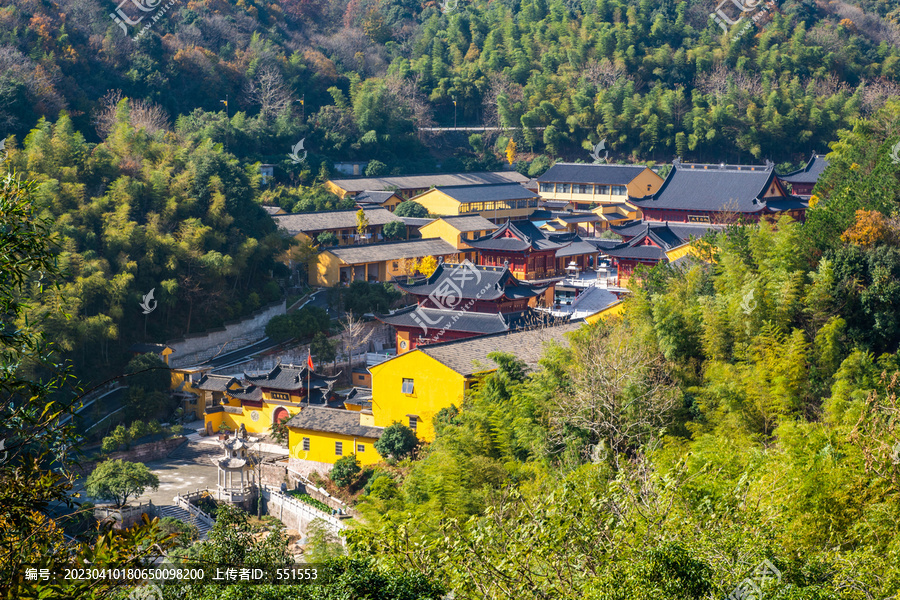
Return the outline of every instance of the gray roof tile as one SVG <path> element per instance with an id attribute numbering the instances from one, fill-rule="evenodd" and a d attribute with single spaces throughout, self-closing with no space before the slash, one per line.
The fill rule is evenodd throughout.
<path id="1" fill-rule="evenodd" d="M 307 430 L 379 439 L 382 434 L 384 428 L 360 425 L 360 413 L 342 409 L 310 406 L 303 407 L 299 413 L 288 421 L 288 427 Z"/>
<path id="2" fill-rule="evenodd" d="M 573 163 L 556 163 L 542 175 L 537 178 L 537 182 L 560 183 L 584 183 L 618 185 L 626 185 L 635 179 L 646 167 L 638 165 L 584 164 Z"/>
<path id="3" fill-rule="evenodd" d="M 440 238 L 428 238 L 407 241 L 391 242 L 354 246 L 332 247 L 327 250 L 348 264 L 359 264 L 428 256 L 443 256 L 455 254 L 459 252 L 456 248 Z"/>
<path id="4" fill-rule="evenodd" d="M 357 210 L 347 210 L 289 214 L 285 215 L 277 215 L 273 217 L 279 227 L 286 229 L 292 236 L 302 232 L 353 228 L 357 227 Z M 382 208 L 367 208 L 363 210 L 371 226 L 383 225 L 389 222 L 402 220 L 386 209 Z"/>
<path id="5" fill-rule="evenodd" d="M 516 182 L 507 183 L 452 186 L 438 186 L 437 189 L 461 203 L 538 198 L 538 195 Z"/>
<path id="6" fill-rule="evenodd" d="M 367 178 L 334 179 L 330 182 L 351 193 L 355 193 L 368 190 L 417 189 L 451 185 L 485 184 L 509 182 L 522 183 L 527 182 L 528 178 L 515 171 L 504 171 L 500 172 L 444 173 Z"/>

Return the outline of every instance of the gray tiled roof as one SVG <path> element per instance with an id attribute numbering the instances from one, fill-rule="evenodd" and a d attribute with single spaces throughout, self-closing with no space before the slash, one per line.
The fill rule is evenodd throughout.
<path id="1" fill-rule="evenodd" d="M 261 205 L 261 207 L 265 212 L 271 216 L 275 216 L 284 209 L 278 206 L 268 205 Z"/>
<path id="2" fill-rule="evenodd" d="M 432 222 L 435 219 L 427 218 L 405 217 L 399 217 L 406 225 L 419 228 Z"/>
<path id="3" fill-rule="evenodd" d="M 638 199 L 631 201 L 642 209 L 667 209 L 709 211 L 730 211 L 740 213 L 755 213 L 765 210 L 765 200 L 763 196 L 775 175 L 772 163 L 764 166 L 758 165 L 753 166 L 678 164 L 674 165 L 664 183 L 656 193 L 643 199 Z"/>
<path id="4" fill-rule="evenodd" d="M 692 238 L 699 238 L 704 236 L 707 231 L 721 229 L 721 225 L 702 223 L 691 223 L 652 221 L 637 221 L 627 225 L 609 227 L 611 231 L 624 237 L 631 238 L 642 235 L 649 229 L 654 231 L 667 230 L 683 242 L 685 242 Z"/>
<path id="5" fill-rule="evenodd" d="M 497 229 L 497 225 L 485 218 L 479 215 L 472 215 L 470 216 L 451 216 L 441 217 L 440 220 L 444 221 L 456 229 L 461 232 L 482 231 L 492 231 Z"/>
<path id="6" fill-rule="evenodd" d="M 378 439 L 382 434 L 384 428 L 360 425 L 360 413 L 342 409 L 310 406 L 303 407 L 299 413 L 288 421 L 288 427 L 306 430 Z"/>
<path id="7" fill-rule="evenodd" d="M 379 191 L 367 190 L 360 193 L 353 198 L 354 201 L 360 204 L 374 204 L 381 205 L 396 194 L 392 191 Z"/>
<path id="8" fill-rule="evenodd" d="M 537 178 L 537 182 L 583 183 L 621 185 L 626 185 L 635 179 L 646 167 L 638 165 L 583 164 L 573 163 L 556 163 L 542 175 Z"/>
<path id="9" fill-rule="evenodd" d="M 508 183 L 453 186 L 438 186 L 437 189 L 454 199 L 462 203 L 505 200 L 528 199 L 538 198 L 538 195 L 516 182 Z"/>
<path id="10" fill-rule="evenodd" d="M 422 239 L 354 246 L 332 247 L 327 250 L 348 264 L 359 264 L 428 256 L 444 256 L 458 253 L 458 249 L 439 238 Z"/>
<path id="11" fill-rule="evenodd" d="M 331 211 L 277 215 L 273 217 L 278 226 L 285 228 L 292 236 L 302 232 L 352 228 L 357 228 L 357 210 L 352 210 Z M 398 221 L 401 219 L 385 208 L 368 208 L 363 210 L 371 226 L 383 225 L 389 222 Z"/>
<path id="12" fill-rule="evenodd" d="M 779 178 L 785 181 L 793 183 L 816 183 L 818 179 L 828 165 L 828 162 L 824 155 L 818 154 L 813 154 L 805 167 L 782 176 Z"/>
<path id="13" fill-rule="evenodd" d="M 229 385 L 233 383 L 241 383 L 234 377 L 211 374 L 206 374 L 192 387 L 206 391 L 216 391 L 223 392 L 227 390 Z"/>
<path id="14" fill-rule="evenodd" d="M 581 255 L 586 254 L 594 254 L 598 252 L 597 247 L 583 240 L 579 237 L 569 245 L 559 249 L 556 253 L 556 257 L 564 257 Z"/>
<path id="15" fill-rule="evenodd" d="M 412 306 L 395 312 L 391 315 L 376 315 L 379 320 L 389 325 L 411 327 L 421 331 L 419 323 L 412 318 L 412 313 L 416 313 L 427 323 L 434 323 L 431 329 L 487 335 L 520 329 L 532 326 L 536 323 L 541 323 L 545 316 L 531 308 L 513 313 L 484 313 L 469 311 L 442 310 Z"/>
<path id="16" fill-rule="evenodd" d="M 306 387 L 308 376 L 311 387 L 329 387 L 336 380 L 337 376 L 328 377 L 314 371 L 310 372 L 306 365 L 299 366 L 278 364 L 270 372 L 259 376 L 244 375 L 245 379 L 252 384 L 269 389 L 292 391 Z"/>
<path id="17" fill-rule="evenodd" d="M 350 193 L 355 193 L 370 190 L 387 190 L 396 189 L 403 190 L 428 188 L 440 186 L 457 185 L 485 184 L 509 182 L 522 183 L 527 182 L 528 178 L 515 171 L 505 171 L 501 172 L 443 173 L 367 178 L 332 179 L 331 182 Z"/>
<path id="18" fill-rule="evenodd" d="M 546 250 L 557 249 L 571 242 L 571 238 L 559 237 L 555 234 L 541 230 L 530 221 L 508 221 L 495 231 L 483 237 L 467 241 L 467 244 L 477 249 L 492 250 L 503 250 L 515 252 L 525 251 L 530 248 L 534 250 Z"/>
<path id="19" fill-rule="evenodd" d="M 416 349 L 457 372 L 466 376 L 482 371 L 496 368 L 495 364 L 486 357 L 490 352 L 503 352 L 513 354 L 530 366 L 535 366 L 543 353 L 544 342 L 554 341 L 564 346 L 569 346 L 565 334 L 576 330 L 582 325 L 581 321 L 568 324 L 478 337 L 469 339 L 423 346 Z"/>
<path id="20" fill-rule="evenodd" d="M 421 296 L 428 296 L 438 290 L 451 290 L 456 300 L 480 299 L 488 301 L 499 299 L 505 296 L 511 299 L 522 298 L 530 298 L 542 294 L 548 286 L 537 286 L 517 279 L 507 267 L 476 266 L 470 262 L 465 261 L 460 265 L 441 263 L 429 277 L 410 283 L 395 282 L 395 285 L 405 292 Z"/>

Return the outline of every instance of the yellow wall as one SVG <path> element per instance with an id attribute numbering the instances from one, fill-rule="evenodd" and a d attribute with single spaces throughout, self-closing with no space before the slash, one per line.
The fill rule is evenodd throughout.
<path id="1" fill-rule="evenodd" d="M 474 234 L 474 237 L 480 237 L 496 229 L 496 228 L 480 231 L 462 233 L 457 229 L 443 219 L 438 219 L 420 228 L 420 232 L 423 238 L 440 238 L 452 245 L 459 250 L 467 250 L 472 248 L 461 238 Z"/>
<path id="2" fill-rule="evenodd" d="M 458 215 L 460 203 L 443 192 L 437 189 L 431 189 L 419 195 L 415 196 L 411 199 L 421 204 L 427 209 L 429 213 L 437 215 Z"/>
<path id="3" fill-rule="evenodd" d="M 396 421 L 409 425 L 409 414 L 417 415 L 418 419 L 416 433 L 419 438 L 428 441 L 434 440 L 433 416 L 441 409 L 452 405 L 461 406 L 465 389 L 465 377 L 438 362 L 419 350 L 414 350 L 370 368 L 372 373 L 373 409 L 376 426 L 385 427 Z M 406 377 L 414 380 L 414 393 L 410 395 L 402 393 L 402 381 Z"/>
<path id="4" fill-rule="evenodd" d="M 646 168 L 626 186 L 630 196 L 637 197 L 641 197 L 656 193 L 664 182 L 663 178 L 649 168 Z"/>
<path id="5" fill-rule="evenodd" d="M 620 315 L 624 310 L 625 305 L 623 301 L 620 300 L 598 312 L 585 318 L 586 322 L 593 324 L 603 319 L 616 315 Z"/>
<path id="6" fill-rule="evenodd" d="M 347 194 L 347 191 L 333 183 L 330 179 L 325 184 L 326 189 L 342 198 Z"/>
<path id="7" fill-rule="evenodd" d="M 361 452 L 355 452 L 362 465 L 371 465 L 380 462 L 381 458 L 374 446 L 375 438 L 355 437 L 337 433 L 306 430 L 291 427 L 289 431 L 289 449 L 291 458 L 334 464 L 340 457 L 335 452 L 335 442 L 339 441 L 343 443 L 342 456 L 353 455 L 355 450 L 354 444 L 362 444 L 365 449 Z M 303 437 L 308 437 L 310 441 L 310 451 L 303 451 Z"/>
<path id="8" fill-rule="evenodd" d="M 535 211 L 537 207 L 491 209 L 474 212 L 460 212 L 461 203 L 438 189 L 432 189 L 410 199 L 422 204 L 428 210 L 430 214 L 451 216 L 466 215 L 479 215 L 487 219 L 495 221 L 504 221 L 508 219 L 524 218 L 530 215 Z M 447 239 L 448 243 L 454 244 L 451 240 Z"/>
<path id="9" fill-rule="evenodd" d="M 308 269 L 309 285 L 328 286 L 333 286 L 338 284 L 340 279 L 340 267 L 345 265 L 344 262 L 328 250 L 321 251 L 315 260 L 315 264 Z"/>
<path id="10" fill-rule="evenodd" d="M 205 414 L 204 419 L 206 423 L 212 423 L 214 432 L 218 432 L 219 425 L 223 422 L 232 430 L 237 430 L 242 423 L 248 433 L 270 434 L 274 413 L 280 407 L 285 408 L 291 416 L 296 415 L 301 410 L 301 406 L 285 406 L 278 404 L 271 404 L 264 401 L 262 408 L 244 407 L 242 414 L 233 414 L 225 412 L 220 412 Z M 239 401 L 232 400 L 229 406 L 240 406 Z M 252 417 L 253 412 L 257 412 L 258 418 L 254 421 Z"/>

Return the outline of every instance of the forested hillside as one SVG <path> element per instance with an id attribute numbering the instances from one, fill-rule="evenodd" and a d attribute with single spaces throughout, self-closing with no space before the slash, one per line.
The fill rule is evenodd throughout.
<path id="1" fill-rule="evenodd" d="M 113 115 L 108 134 L 100 144 L 88 144 L 66 115 L 54 123 L 42 119 L 24 140 L 23 149 L 10 146 L 7 159 L 9 170 L 28 180 L 38 220 L 48 223 L 51 243 L 60 272 L 58 278 L 33 280 L 28 294 L 33 301 L 32 309 L 20 317 L 21 324 L 37 323 L 54 346 L 84 376 L 120 371 L 130 355 L 125 350 L 134 342 L 157 341 L 214 326 L 282 298 L 282 291 L 271 275 L 286 277 L 288 269 L 274 258 L 286 245 L 269 217 L 254 202 L 258 189 L 259 171 L 242 164 L 210 141 L 193 140 L 170 133 L 156 136 L 129 124 L 129 105 L 125 101 Z M 145 316 L 137 307 L 152 288 L 156 310 Z"/>
<path id="2" fill-rule="evenodd" d="M 443 410 L 436 419 L 437 438 L 417 458 L 375 471 L 361 505 L 370 521 L 351 541 L 355 552 L 379 556 L 382 563 L 434 574 L 465 598 L 542 598 L 647 599 L 724 598 L 750 578 L 767 599 L 890 598 L 900 592 L 900 444 L 898 389 L 900 378 L 900 221 L 900 170 L 890 155 L 900 129 L 900 105 L 896 103 L 841 135 L 805 225 L 783 218 L 776 223 L 731 228 L 707 240 L 710 262 L 678 267 L 661 264 L 641 277 L 623 315 L 580 330 L 569 348 L 548 348 L 540 371 L 529 376 L 511 355 L 457 408 Z M 753 571 L 767 560 L 781 573 L 762 583 Z"/>
<path id="3" fill-rule="evenodd" d="M 855 116 L 872 114 L 886 98 L 897 94 L 900 71 L 900 5 L 894 0 L 858 2 L 784 0 L 748 29 L 738 26 L 725 33 L 709 16 L 715 7 L 708 1 L 592 0 L 538 0 L 450 3 L 442 14 L 439 4 L 366 0 L 288 0 L 278 3 L 200 0 L 175 5 L 135 41 L 109 17 L 109 7 L 98 0 L 11 0 L 0 11 L 0 132 L 24 135 L 41 116 L 68 111 L 76 128 L 91 141 L 103 137 L 95 125 L 113 90 L 140 101 L 158 118 L 226 146 L 236 157 L 284 163 L 290 146 L 304 138 L 310 165 L 284 166 L 297 177 L 315 176 L 321 159 L 376 159 L 394 171 L 433 170 L 440 161 L 446 168 L 481 167 L 492 161 L 479 138 L 453 158 L 453 149 L 415 135 L 416 128 L 436 124 L 525 126 L 517 135 L 520 150 L 582 158 L 585 145 L 606 139 L 612 158 L 668 161 L 677 154 L 688 160 L 798 162 L 813 150 L 822 151 Z M 421 153 L 423 143 L 432 145 L 433 154 Z"/>

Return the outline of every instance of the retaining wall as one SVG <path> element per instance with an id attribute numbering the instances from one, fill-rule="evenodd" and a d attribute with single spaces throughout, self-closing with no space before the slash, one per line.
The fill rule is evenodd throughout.
<path id="1" fill-rule="evenodd" d="M 228 321 L 221 327 L 167 341 L 166 344 L 175 351 L 170 357 L 170 367 L 181 367 L 200 363 L 220 353 L 225 353 L 262 340 L 265 336 L 265 327 L 271 318 L 287 313 L 285 301 L 280 301 L 263 307 L 243 319 Z"/>
<path id="2" fill-rule="evenodd" d="M 320 510 L 310 505 L 274 490 L 264 488 L 262 492 L 266 508 L 266 514 L 276 517 L 289 529 L 297 530 L 303 536 L 307 535 L 309 524 L 318 518 L 323 521 L 331 532 L 338 536 L 342 536 L 344 530 L 348 528 L 347 520 Z"/>
<path id="3" fill-rule="evenodd" d="M 164 458 L 188 440 L 183 436 L 147 443 L 135 446 L 128 450 L 114 453 L 102 459 L 104 461 L 108 459 L 144 463 Z M 100 461 L 82 462 L 74 466 L 74 469 L 84 474 L 91 473 Z"/>

